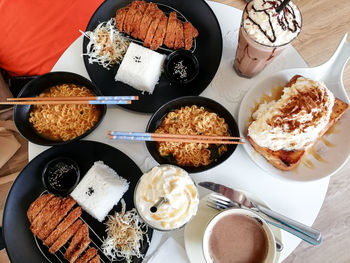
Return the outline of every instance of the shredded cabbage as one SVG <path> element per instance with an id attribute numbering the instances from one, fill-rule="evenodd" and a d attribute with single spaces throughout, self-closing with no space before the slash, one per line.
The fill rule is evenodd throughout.
<path id="1" fill-rule="evenodd" d="M 82 55 L 89 56 L 89 64 L 95 63 L 95 62 L 107 69 L 110 69 L 113 64 L 119 64 L 122 60 L 126 52 L 130 42 L 117 30 L 115 23 L 115 19 L 112 18 L 106 22 L 101 23 L 96 27 L 94 31 L 80 32 L 90 40 L 87 46 L 87 52 Z"/>
<path id="2" fill-rule="evenodd" d="M 106 223 L 107 227 L 107 238 L 103 241 L 102 248 L 103 252 L 112 259 L 112 261 L 116 260 L 118 256 L 120 258 L 125 258 L 127 262 L 131 262 L 132 257 L 135 256 L 138 258 L 142 258 L 144 257 L 140 251 L 141 245 L 144 235 L 147 237 L 147 241 L 149 244 L 149 241 L 147 233 L 148 229 L 147 225 L 143 222 L 137 213 L 136 209 L 134 207 L 131 211 L 126 211 L 126 205 L 124 199 L 121 200 L 122 206 L 122 212 L 117 213 L 113 216 L 108 216 L 108 219 Z"/>

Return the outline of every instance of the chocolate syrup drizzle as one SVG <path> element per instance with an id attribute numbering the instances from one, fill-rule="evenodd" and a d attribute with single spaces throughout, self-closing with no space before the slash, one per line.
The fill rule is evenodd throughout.
<path id="1" fill-rule="evenodd" d="M 277 19 L 279 25 L 282 29 L 284 31 L 288 30 L 292 32 L 293 33 L 297 31 L 301 26 L 296 19 L 296 16 L 294 11 L 292 7 L 288 3 L 287 5 L 283 10 L 281 15 L 276 12 L 276 13 L 272 15 L 267 11 L 271 9 L 275 9 L 283 2 L 279 0 L 275 1 L 267 0 L 263 0 L 263 6 L 267 5 L 265 4 L 270 4 L 271 6 L 267 8 L 259 10 L 255 8 L 254 4 L 252 5 L 252 9 L 256 12 L 264 12 L 267 16 L 269 20 L 269 24 L 271 29 L 272 35 L 273 36 L 268 36 L 267 29 L 266 31 L 262 29 L 262 27 L 249 16 L 249 12 L 247 11 L 248 16 L 247 18 L 255 25 L 259 28 L 259 29 L 265 36 L 267 38 L 273 43 L 275 42 L 277 38 L 276 35 L 275 30 L 272 24 L 272 20 L 271 16 L 278 16 Z M 292 24 L 289 23 L 287 19 L 289 13 L 292 17 Z"/>

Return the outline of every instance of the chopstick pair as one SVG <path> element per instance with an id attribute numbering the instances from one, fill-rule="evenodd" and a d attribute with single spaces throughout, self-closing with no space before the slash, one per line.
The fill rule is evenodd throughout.
<path id="1" fill-rule="evenodd" d="M 172 142 L 195 143 L 225 144 L 243 144 L 246 142 L 236 141 L 243 139 L 242 137 L 220 136 L 195 135 L 166 134 L 156 133 L 127 132 L 110 131 L 109 130 L 108 135 L 110 139 L 119 140 L 143 141 L 149 141 Z"/>
<path id="2" fill-rule="evenodd" d="M 112 104 L 116 105 L 121 104 L 131 104 L 132 101 L 140 99 L 138 96 L 84 96 L 80 97 L 34 97 L 12 98 L 7 98 L 7 102 L 0 102 L 0 105 L 32 105 L 53 104 Z"/>

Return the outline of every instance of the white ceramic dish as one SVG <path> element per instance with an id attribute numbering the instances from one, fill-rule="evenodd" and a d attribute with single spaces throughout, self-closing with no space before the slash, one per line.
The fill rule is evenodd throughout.
<path id="1" fill-rule="evenodd" d="M 206 263 L 203 253 L 202 244 L 202 239 L 207 225 L 211 218 L 212 218 L 221 211 L 219 211 L 214 209 L 207 206 L 207 201 L 209 194 L 201 199 L 199 205 L 198 209 L 197 214 L 185 227 L 184 235 L 185 247 L 187 255 L 191 263 Z M 269 225 L 275 237 L 283 243 L 280 229 L 271 225 Z M 252 194 L 245 191 L 239 190 L 248 196 L 249 198 L 258 203 L 264 205 L 268 207 L 263 201 Z M 276 252 L 275 263 L 279 262 L 280 252 Z M 264 214 L 260 216 L 264 218 Z"/>
<path id="2" fill-rule="evenodd" d="M 306 154 L 300 164 L 294 169 L 288 172 L 277 169 L 267 162 L 264 157 L 256 152 L 250 144 L 246 143 L 244 147 L 247 153 L 258 166 L 270 174 L 285 179 L 300 181 L 311 181 L 320 179 L 334 174 L 342 167 L 349 158 L 350 152 L 350 136 L 347 135 L 350 128 L 350 110 L 348 110 L 329 132 L 324 135 L 323 138 L 314 145 L 312 153 Z M 272 90 L 285 85 L 295 75 L 301 75 L 319 81 L 323 81 L 336 97 L 349 104 L 350 102 L 343 84 L 342 77 L 345 65 L 350 56 L 350 45 L 346 40 L 347 34 L 346 34 L 333 55 L 327 62 L 320 66 L 313 68 L 303 68 L 289 69 L 278 72 L 264 79 L 249 90 L 240 105 L 238 123 L 241 136 L 247 139 L 246 131 L 248 126 L 252 111 L 256 103 L 260 103 L 262 96 L 272 96 Z"/>

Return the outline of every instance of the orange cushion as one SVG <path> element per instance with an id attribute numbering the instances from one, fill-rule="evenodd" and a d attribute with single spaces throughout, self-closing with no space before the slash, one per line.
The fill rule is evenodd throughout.
<path id="1" fill-rule="evenodd" d="M 104 0 L 56 0 L 52 1 L 48 0 L 0 0 L 0 28 L 1 32 L 0 51 L 0 66 L 13 76 L 36 75 L 40 75 L 49 72 L 63 53 L 81 34 L 79 30 L 85 31 L 87 24 L 94 12 Z"/>

